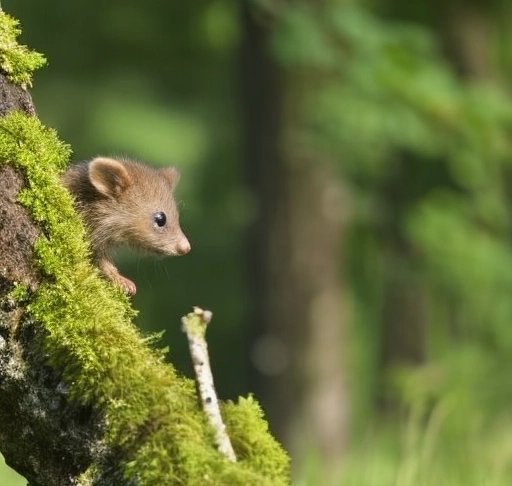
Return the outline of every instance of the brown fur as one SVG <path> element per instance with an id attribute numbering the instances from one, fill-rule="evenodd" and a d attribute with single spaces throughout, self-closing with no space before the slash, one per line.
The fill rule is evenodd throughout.
<path id="1" fill-rule="evenodd" d="M 112 262 L 112 252 L 115 247 L 125 244 L 138 249 L 165 255 L 182 255 L 190 252 L 190 244 L 179 226 L 179 216 L 173 194 L 179 179 L 179 174 L 175 168 L 156 169 L 140 163 L 124 159 L 98 157 L 89 162 L 73 165 L 62 177 L 63 184 L 73 194 L 77 211 L 81 214 L 90 235 L 94 262 L 106 276 L 125 289 L 128 294 L 133 295 L 136 291 L 135 284 L 120 274 Z M 154 216 L 158 211 L 166 214 L 166 223 L 161 228 L 155 223 Z"/>

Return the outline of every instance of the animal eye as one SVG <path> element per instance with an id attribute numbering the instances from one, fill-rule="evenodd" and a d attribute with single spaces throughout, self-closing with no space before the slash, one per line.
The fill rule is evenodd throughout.
<path id="1" fill-rule="evenodd" d="M 166 219 L 166 215 L 164 212 L 158 211 L 160 212 L 156 212 L 153 216 L 153 219 L 157 226 L 159 227 L 163 227 L 166 223 L 167 217 Z"/>

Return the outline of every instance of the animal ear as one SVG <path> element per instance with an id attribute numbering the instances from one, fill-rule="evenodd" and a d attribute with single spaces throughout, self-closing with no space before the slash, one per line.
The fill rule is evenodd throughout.
<path id="1" fill-rule="evenodd" d="M 109 158 L 99 157 L 92 160 L 89 164 L 89 179 L 97 191 L 106 196 L 112 197 L 116 197 L 123 193 L 132 183 L 132 178 L 123 164 L 117 160 Z"/>
<path id="2" fill-rule="evenodd" d="M 178 183 L 180 178 L 180 174 L 178 170 L 174 167 L 169 167 L 161 169 L 160 170 L 161 174 L 165 177 L 171 186 L 171 190 L 174 190 Z"/>

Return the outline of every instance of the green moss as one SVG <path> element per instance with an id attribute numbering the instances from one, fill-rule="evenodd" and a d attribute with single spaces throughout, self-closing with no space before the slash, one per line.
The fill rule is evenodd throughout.
<path id="1" fill-rule="evenodd" d="M 8 77 L 10 81 L 24 88 L 31 87 L 32 72 L 41 67 L 46 63 L 45 57 L 36 52 L 28 50 L 26 46 L 17 44 L 16 40 L 21 31 L 18 27 L 18 21 L 0 10 L 0 68 Z"/>
<path id="2" fill-rule="evenodd" d="M 222 412 L 227 429 L 237 456 L 241 460 L 250 468 L 272 480 L 271 484 L 276 485 L 287 484 L 289 465 L 289 457 L 268 430 L 268 424 L 264 418 L 261 408 L 254 397 L 250 396 L 246 398 L 240 397 L 237 404 L 230 402 L 223 404 Z"/>
<path id="3" fill-rule="evenodd" d="M 49 357 L 50 364 L 61 371 L 70 391 L 70 399 L 101 408 L 106 418 L 106 443 L 124 452 L 123 466 L 126 478 L 137 477 L 144 486 L 159 485 L 270 485 L 275 486 L 288 484 L 288 457 L 269 433 L 258 406 L 252 398 L 241 399 L 239 403 L 225 405 L 224 411 L 239 462 L 230 464 L 215 448 L 213 436 L 198 405 L 194 382 L 176 375 L 174 368 L 165 363 L 161 352 L 152 351 L 131 320 L 135 314 L 126 297 L 114 286 L 102 278 L 89 262 L 84 227 L 73 209 L 70 196 L 59 182 L 59 177 L 66 165 L 70 149 L 59 141 L 54 131 L 44 127 L 35 117 L 28 117 L 20 113 L 13 113 L 0 120 L 0 162 L 14 165 L 24 173 L 26 184 L 18 198 L 43 229 L 35 247 L 36 261 L 46 278 L 32 297 L 28 310 L 44 330 L 41 345 Z M 93 464 L 84 477 L 94 477 L 97 465 Z M 27 298 L 21 289 L 11 294 L 15 297 Z"/>
<path id="4" fill-rule="evenodd" d="M 210 318 L 205 319 L 203 315 L 199 314 L 194 311 L 188 314 L 182 318 L 182 328 L 185 333 L 189 336 L 195 336 L 202 340 L 206 339 L 205 338 L 206 332 Z"/>
<path id="5" fill-rule="evenodd" d="M 27 286 L 20 283 L 16 283 L 13 289 L 9 293 L 7 297 L 8 299 L 18 303 L 22 303 L 28 300 L 30 296 L 30 291 Z"/>

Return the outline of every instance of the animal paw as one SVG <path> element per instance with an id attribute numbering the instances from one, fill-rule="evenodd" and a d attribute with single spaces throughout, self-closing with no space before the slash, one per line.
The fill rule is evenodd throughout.
<path id="1" fill-rule="evenodd" d="M 119 276 L 116 276 L 116 283 L 125 291 L 127 295 L 132 296 L 136 294 L 136 286 L 134 282 L 125 277 L 121 275 L 117 275 Z"/>

